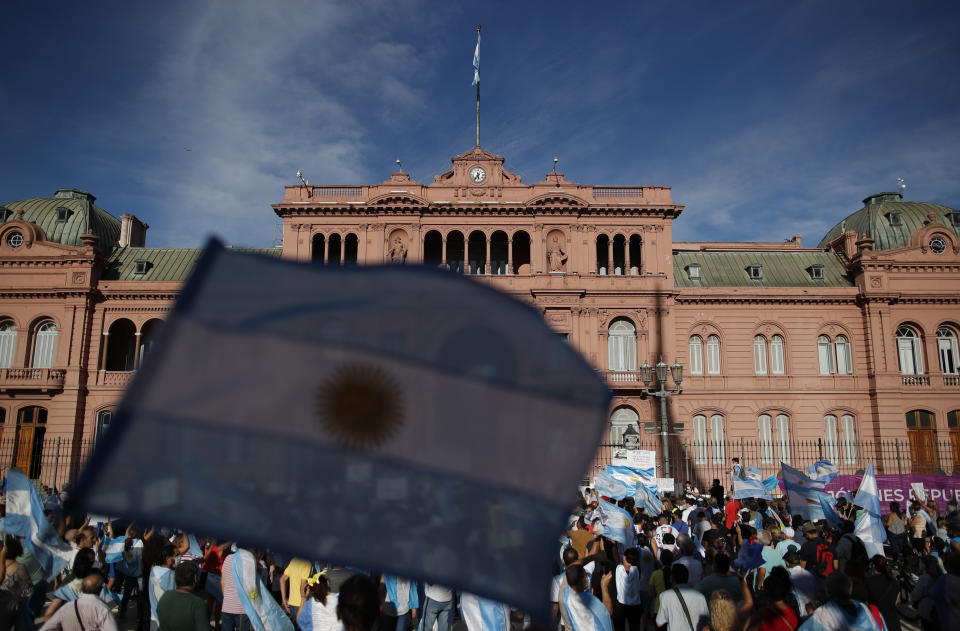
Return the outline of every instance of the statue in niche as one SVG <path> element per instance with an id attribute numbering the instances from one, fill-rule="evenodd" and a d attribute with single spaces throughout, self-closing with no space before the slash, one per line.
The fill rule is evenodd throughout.
<path id="1" fill-rule="evenodd" d="M 407 255 L 407 250 L 403 238 L 399 235 L 394 237 L 393 241 L 389 250 L 388 255 L 391 263 L 398 264 L 404 263 Z"/>
<path id="2" fill-rule="evenodd" d="M 566 253 L 561 246 L 558 237 L 554 236 L 547 251 L 547 255 L 550 272 L 559 272 L 563 271 L 563 266 L 567 259 Z"/>

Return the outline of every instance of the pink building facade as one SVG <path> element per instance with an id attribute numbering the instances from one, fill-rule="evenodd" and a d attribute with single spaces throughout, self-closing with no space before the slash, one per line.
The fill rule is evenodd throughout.
<path id="1" fill-rule="evenodd" d="M 898 192 L 870 196 L 856 212 L 837 211 L 839 223 L 814 247 L 804 247 L 799 236 L 785 243 L 683 243 L 672 240 L 672 226 L 683 211 L 667 186 L 579 186 L 556 172 L 530 185 L 504 167 L 504 158 L 476 148 L 452 159 L 452 168 L 423 185 L 398 172 L 375 185 L 289 185 L 273 210 L 283 221 L 283 247 L 259 249 L 262 254 L 322 265 L 420 264 L 442 266 L 498 289 L 539 309 L 547 323 L 604 374 L 614 394 L 609 442 L 617 445 L 628 428 L 641 432 L 643 446 L 660 450 L 660 405 L 643 384 L 643 364 L 682 364 L 682 392 L 667 399 L 668 447 L 675 477 L 707 482 L 738 455 L 771 470 L 782 460 L 805 465 L 812 459 L 802 444 L 817 444 L 817 454 L 857 469 L 873 458 L 881 471 L 953 471 L 960 459 L 960 351 L 960 213 L 946 206 L 904 201 Z M 6 203 L 0 226 L 0 413 L 3 419 L 0 458 L 44 476 L 53 438 L 68 442 L 72 467 L 106 426 L 126 384 L 150 352 L 151 340 L 199 254 L 199 250 L 145 246 L 146 225 L 130 214 L 116 220 L 83 191 L 61 190 L 54 197 Z M 897 455 L 880 448 L 882 441 L 895 441 Z"/>

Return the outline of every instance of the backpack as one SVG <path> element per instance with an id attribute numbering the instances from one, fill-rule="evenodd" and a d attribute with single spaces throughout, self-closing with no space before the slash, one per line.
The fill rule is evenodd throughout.
<path id="1" fill-rule="evenodd" d="M 816 554 L 816 571 L 820 576 L 827 577 L 834 571 L 834 553 L 826 543 L 821 543 L 817 545 Z"/>

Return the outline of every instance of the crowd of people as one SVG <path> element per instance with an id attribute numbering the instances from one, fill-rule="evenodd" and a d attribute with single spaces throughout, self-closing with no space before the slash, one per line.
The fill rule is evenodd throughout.
<path id="1" fill-rule="evenodd" d="M 735 499 L 716 479 L 706 495 L 687 482 L 682 493 L 665 496 L 659 514 L 652 514 L 629 496 L 614 503 L 633 520 L 636 540 L 625 543 L 605 537 L 605 526 L 613 499 L 601 497 L 595 488 L 585 489 L 562 551 L 562 571 L 555 577 L 551 597 L 555 623 L 563 631 L 583 631 L 564 608 L 564 591 L 576 592 L 581 602 L 593 604 L 604 625 L 616 631 L 644 631 L 655 628 L 671 631 L 711 631 L 878 630 L 900 631 L 904 617 L 922 630 L 960 629 L 960 519 L 956 504 L 948 504 L 944 514 L 934 502 L 912 501 L 906 512 L 894 501 L 882 520 L 888 536 L 883 554 L 870 555 L 853 528 L 862 509 L 843 497 L 837 499 L 838 523 L 810 521 L 792 513 L 786 497 Z"/>
<path id="2" fill-rule="evenodd" d="M 887 538 L 884 553 L 871 556 L 853 529 L 861 508 L 840 497 L 836 503 L 839 522 L 808 521 L 791 512 L 787 499 L 737 499 L 716 480 L 706 494 L 687 482 L 681 492 L 663 495 L 654 513 L 630 496 L 616 501 L 584 488 L 560 548 L 557 573 L 549 588 L 551 615 L 548 631 L 690 631 L 901 630 L 903 616 L 924 630 L 960 628 L 960 515 L 953 503 L 942 514 L 935 502 L 913 502 L 904 510 L 894 501 L 883 518 Z M 63 498 L 54 494 L 46 502 L 46 517 L 72 551 L 69 565 L 59 576 L 49 577 L 18 536 L 5 535 L 0 553 L 0 631 L 90 631 L 132 628 L 138 631 L 399 631 L 514 631 L 545 628 L 520 612 L 446 587 L 296 558 L 162 528 L 92 521 L 89 516 L 64 508 Z M 629 520 L 630 540 L 613 536 L 611 507 Z"/>

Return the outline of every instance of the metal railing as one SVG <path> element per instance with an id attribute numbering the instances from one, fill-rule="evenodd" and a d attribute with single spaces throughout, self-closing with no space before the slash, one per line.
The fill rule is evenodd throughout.
<path id="1" fill-rule="evenodd" d="M 50 490 L 61 489 L 64 483 L 74 480 L 93 451 L 94 441 L 89 439 L 75 441 L 64 437 L 44 438 L 35 436 L 31 438 L 5 438 L 0 441 L 0 468 L 17 467 L 32 480 L 36 480 L 43 486 Z"/>
<path id="2" fill-rule="evenodd" d="M 696 441 L 672 437 L 669 444 L 672 476 L 679 485 L 688 479 L 705 492 L 716 478 L 727 488 L 730 484 L 730 472 L 733 457 L 739 458 L 744 466 L 751 465 L 760 467 L 764 477 L 775 474 L 779 475 L 781 459 L 788 464 L 801 470 L 818 460 L 829 459 L 837 466 L 841 474 L 860 474 L 872 460 L 878 474 L 905 474 L 914 473 L 952 475 L 960 475 L 960 440 L 929 440 L 913 445 L 906 439 L 898 439 L 856 441 L 794 440 L 786 442 L 737 439 L 726 441 Z M 596 472 L 602 469 L 625 450 L 621 443 L 604 443 L 599 446 L 590 469 L 583 477 L 591 481 Z M 657 476 L 662 478 L 662 456 L 658 436 L 643 436 L 638 448 L 657 452 Z"/>

